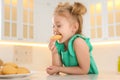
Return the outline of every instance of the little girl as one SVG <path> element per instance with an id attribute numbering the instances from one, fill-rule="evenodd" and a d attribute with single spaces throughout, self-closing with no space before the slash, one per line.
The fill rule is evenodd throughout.
<path id="1" fill-rule="evenodd" d="M 82 28 L 83 22 L 82 15 L 86 13 L 86 9 L 84 5 L 78 2 L 76 2 L 72 5 L 71 5 L 68 3 L 59 3 L 54 12 L 53 21 L 53 29 L 54 35 L 61 35 L 62 37 L 61 39 L 56 41 L 56 40 L 51 39 L 49 45 L 49 49 L 51 50 L 52 56 L 52 66 L 51 66 L 46 69 L 47 73 L 51 75 L 60 73 L 60 72 L 68 74 L 77 74 L 81 75 L 86 74 L 98 74 L 98 70 L 95 63 L 93 58 L 92 55 L 92 46 L 89 40 L 89 38 L 84 37 L 82 34 Z"/>

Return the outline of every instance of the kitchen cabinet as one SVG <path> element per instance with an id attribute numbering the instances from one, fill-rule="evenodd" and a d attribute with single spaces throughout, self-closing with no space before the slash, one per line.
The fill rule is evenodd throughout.
<path id="1" fill-rule="evenodd" d="M 88 1 L 86 0 L 85 4 L 87 8 L 87 14 L 85 16 L 85 25 L 83 25 L 87 27 L 83 30 L 86 32 L 87 36 L 88 36 L 94 41 L 112 40 L 116 40 L 120 39 L 120 0 L 90 0 Z"/>
<path id="2" fill-rule="evenodd" d="M 0 39 L 3 40 L 10 40 L 25 41 L 33 41 L 34 39 L 34 14 L 35 16 L 34 11 L 34 0 L 0 0 L 0 8 L 1 6 L 0 10 L 1 14 L 0 12 Z"/>
<path id="3" fill-rule="evenodd" d="M 53 11 L 58 3 L 58 0 L 53 1 L 56 3 L 52 3 L 51 1 L 45 0 L 44 1 L 38 0 L 0 0 L 0 12 L 1 10 L 0 17 L 0 40 L 7 40 L 24 41 L 41 42 L 45 43 L 49 41 L 49 39 L 52 34 L 52 17 Z"/>

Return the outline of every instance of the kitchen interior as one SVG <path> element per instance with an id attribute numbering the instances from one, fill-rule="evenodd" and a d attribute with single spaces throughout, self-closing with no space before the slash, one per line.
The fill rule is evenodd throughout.
<path id="1" fill-rule="evenodd" d="M 47 0 L 0 0 L 0 59 L 4 61 L 5 62 L 13 62 L 21 66 L 25 66 L 26 67 L 30 70 L 32 71 L 36 71 L 40 74 L 29 79 L 31 80 L 68 80 L 73 78 L 75 80 L 81 79 L 90 80 L 107 80 L 105 79 L 114 80 L 112 79 L 119 80 L 120 78 L 120 0 L 55 0 L 51 1 Z M 83 17 L 84 22 L 83 27 L 83 34 L 86 36 L 91 38 L 91 42 L 93 46 L 93 53 L 92 53 L 98 68 L 99 72 L 99 73 L 96 79 L 96 76 L 92 78 L 86 75 L 75 75 L 63 76 L 61 77 L 57 75 L 58 76 L 50 76 L 45 72 L 46 68 L 47 67 L 51 65 L 51 54 L 48 48 L 49 38 L 53 35 L 52 32 L 52 16 L 54 9 L 59 2 L 66 2 L 75 3 L 73 2 L 78 1 L 84 4 L 87 8 L 87 12 Z M 0 80 L 2 80 L 1 77 Z M 18 80 L 20 79 L 15 79 Z"/>

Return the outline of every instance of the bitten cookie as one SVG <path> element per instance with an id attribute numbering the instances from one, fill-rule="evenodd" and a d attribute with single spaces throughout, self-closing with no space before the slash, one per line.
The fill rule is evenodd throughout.
<path id="1" fill-rule="evenodd" d="M 56 40 L 58 40 L 62 38 L 62 36 L 60 35 L 55 35 L 51 37 L 51 39 Z"/>

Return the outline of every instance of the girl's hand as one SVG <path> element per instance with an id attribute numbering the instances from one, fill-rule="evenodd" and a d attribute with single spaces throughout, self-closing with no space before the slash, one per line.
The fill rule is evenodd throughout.
<path id="1" fill-rule="evenodd" d="M 51 66 L 46 69 L 46 70 L 48 74 L 53 75 L 58 73 L 59 71 L 59 67 L 57 66 Z"/>
<path id="2" fill-rule="evenodd" d="M 48 46 L 52 53 L 57 53 L 57 48 L 56 50 L 55 41 L 57 40 L 52 40 L 51 38 L 49 45 Z"/>

